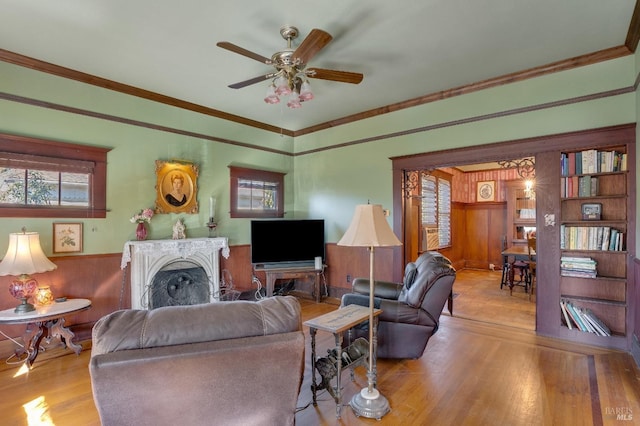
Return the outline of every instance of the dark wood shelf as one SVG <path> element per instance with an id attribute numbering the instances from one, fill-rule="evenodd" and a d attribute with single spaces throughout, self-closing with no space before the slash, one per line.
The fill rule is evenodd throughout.
<path id="1" fill-rule="evenodd" d="M 596 262 L 597 276 L 593 278 L 566 276 L 561 275 L 559 285 L 560 299 L 567 299 L 579 307 L 588 308 L 611 329 L 612 336 L 602 336 L 576 329 L 570 329 L 563 324 L 562 319 L 558 318 L 560 324 L 559 337 L 577 341 L 583 343 L 622 349 L 627 349 L 629 344 L 628 316 L 634 305 L 630 299 L 629 254 L 628 250 L 598 250 L 561 248 L 559 252 L 560 256 L 575 257 L 588 257 Z M 559 200 L 560 216 L 559 224 L 567 229 L 574 228 L 592 234 L 593 228 L 611 228 L 623 233 L 624 237 L 623 247 L 631 247 L 627 244 L 635 244 L 633 218 L 635 214 L 629 203 L 629 192 L 634 186 L 634 175 L 627 170 L 619 171 L 563 175 Z M 603 148 L 592 147 L 600 151 L 615 151 L 627 153 L 627 167 L 634 167 L 632 141 L 618 146 L 607 146 L 607 141 L 603 139 Z M 584 220 L 582 216 L 582 206 L 586 203 L 597 203 L 601 205 L 601 220 Z M 597 192 L 583 196 L 575 196 L 579 189 L 583 189 L 580 177 L 588 177 L 597 178 Z M 581 151 L 575 150 L 566 151 L 568 158 L 576 157 L 569 153 Z M 571 191 L 574 196 L 566 196 L 563 191 Z M 585 185 L 593 184 L 594 180 L 590 180 Z M 586 186 L 587 193 L 592 187 Z M 580 247 L 586 246 L 583 241 Z"/>
<path id="2" fill-rule="evenodd" d="M 603 304 L 614 305 L 620 307 L 626 307 L 627 305 L 625 302 L 589 297 L 572 295 L 568 294 L 561 294 L 561 299 L 568 299 L 575 300 L 592 303 Z"/>

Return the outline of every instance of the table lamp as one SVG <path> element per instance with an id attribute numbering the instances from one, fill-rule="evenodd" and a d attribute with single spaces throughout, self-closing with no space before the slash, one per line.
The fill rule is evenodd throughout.
<path id="1" fill-rule="evenodd" d="M 21 304 L 16 307 L 14 311 L 17 313 L 26 313 L 34 310 L 35 308 L 32 304 L 27 303 L 27 299 L 34 294 L 38 287 L 37 281 L 28 274 L 47 272 L 58 268 L 44 254 L 40 245 L 39 236 L 38 232 L 27 232 L 24 227 L 21 233 L 11 233 L 7 252 L 0 263 L 0 276 L 12 275 L 17 277 L 11 283 L 9 289 L 12 296 L 21 300 Z"/>
<path id="2" fill-rule="evenodd" d="M 350 405 L 357 416 L 379 419 L 391 410 L 386 398 L 374 387 L 376 370 L 374 366 L 375 358 L 373 335 L 374 313 L 374 247 L 398 246 L 402 245 L 388 224 L 381 205 L 357 205 L 351 224 L 344 235 L 337 244 L 343 246 L 368 247 L 370 252 L 370 278 L 369 301 L 369 357 L 367 377 L 369 385 L 351 399 Z"/>

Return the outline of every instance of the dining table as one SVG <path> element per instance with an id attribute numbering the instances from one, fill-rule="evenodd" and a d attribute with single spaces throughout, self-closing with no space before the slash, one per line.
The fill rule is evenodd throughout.
<path id="1" fill-rule="evenodd" d="M 501 285 L 501 289 L 503 285 L 508 285 L 511 293 L 515 284 L 514 280 L 515 278 L 514 263 L 518 261 L 530 261 L 529 248 L 525 245 L 514 245 L 501 252 L 503 259 L 503 263 Z M 532 248 L 531 256 L 533 261 L 535 261 L 536 252 Z M 524 289 L 527 289 L 526 284 Z"/>

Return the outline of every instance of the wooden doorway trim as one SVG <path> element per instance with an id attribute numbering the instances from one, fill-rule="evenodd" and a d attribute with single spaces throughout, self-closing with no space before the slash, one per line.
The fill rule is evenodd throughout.
<path id="1" fill-rule="evenodd" d="M 503 142 L 416 154 L 396 157 L 391 157 L 392 167 L 393 207 L 398 214 L 393 214 L 393 228 L 396 235 L 405 236 L 404 226 L 406 202 L 403 193 L 404 178 L 406 170 L 433 170 L 438 168 L 480 163 L 534 156 L 546 152 L 577 149 L 585 149 L 592 147 L 614 146 L 625 144 L 631 140 L 635 140 L 635 123 L 551 135 L 547 135 Z M 393 279 L 399 283 L 402 279 L 403 270 L 406 261 L 403 248 L 394 248 L 393 269 Z"/>

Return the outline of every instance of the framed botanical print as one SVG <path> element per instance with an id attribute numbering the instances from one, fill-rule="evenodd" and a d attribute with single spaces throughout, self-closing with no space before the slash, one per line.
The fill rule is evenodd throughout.
<path id="1" fill-rule="evenodd" d="M 198 167 L 192 163 L 167 162 L 156 159 L 156 174 L 157 178 L 156 189 L 157 195 L 155 209 L 156 213 L 188 213 L 193 214 L 198 213 L 197 192 L 197 187 Z"/>
<path id="2" fill-rule="evenodd" d="M 477 184 L 477 202 L 495 201 L 495 181 L 478 181 Z"/>
<path id="3" fill-rule="evenodd" d="M 78 253 L 83 251 L 83 223 L 53 223 L 53 253 Z"/>

